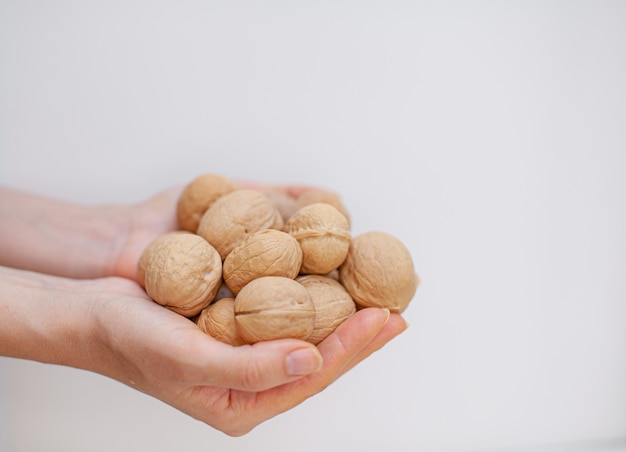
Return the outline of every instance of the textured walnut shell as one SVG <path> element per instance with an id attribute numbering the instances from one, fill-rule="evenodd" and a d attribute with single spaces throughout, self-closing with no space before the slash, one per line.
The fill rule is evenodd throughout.
<path id="1" fill-rule="evenodd" d="M 183 190 L 177 202 L 177 218 L 180 228 L 187 231 L 196 232 L 202 216 L 215 201 L 221 197 L 236 190 L 238 186 L 228 178 L 224 176 L 216 174 L 204 174 L 192 180 Z"/>
<path id="2" fill-rule="evenodd" d="M 236 295 L 248 282 L 263 276 L 281 276 L 293 279 L 298 275 L 302 262 L 303 256 L 300 246 L 296 239 L 287 233 L 273 229 L 266 229 L 250 235 L 240 244 L 229 253 L 223 264 L 223 279 L 228 288 Z"/>
<path id="3" fill-rule="evenodd" d="M 337 193 L 327 190 L 317 188 L 313 188 L 305 191 L 300 195 L 296 201 L 296 210 L 308 205 L 321 202 L 329 204 L 336 208 L 341 213 L 342 213 L 347 220 L 349 225 L 351 220 L 350 215 L 341 198 Z"/>
<path id="4" fill-rule="evenodd" d="M 306 340 L 313 331 L 315 322 L 315 308 L 308 292 L 301 284 L 292 279 L 274 276 L 267 276 L 253 280 L 243 288 L 235 298 L 235 319 L 239 336 L 249 343 L 284 338 L 293 338 Z"/>
<path id="5" fill-rule="evenodd" d="M 137 271 L 137 280 L 140 285 L 145 289 L 145 273 L 147 265 L 155 251 L 160 247 L 162 243 L 166 241 L 171 240 L 171 236 L 177 234 L 185 234 L 188 232 L 182 231 L 174 231 L 167 234 L 162 235 L 158 237 L 148 244 L 144 249 L 142 253 L 138 262 Z"/>
<path id="6" fill-rule="evenodd" d="M 281 230 L 284 224 L 281 215 L 264 194 L 256 190 L 240 189 L 219 198 L 204 214 L 197 230 L 197 234 L 203 237 L 216 248 L 223 260 L 238 245 L 255 232 L 265 229 L 276 229 Z"/>
<path id="7" fill-rule="evenodd" d="M 201 330 L 215 339 L 224 343 L 235 346 L 244 345 L 246 342 L 237 335 L 234 311 L 234 298 L 222 298 L 202 310 L 195 322 Z"/>
<path id="8" fill-rule="evenodd" d="M 353 298 L 358 307 L 376 307 L 387 308 L 392 312 L 400 313 L 404 311 L 415 294 L 419 282 L 410 253 L 399 239 L 389 234 L 377 231 L 370 231 L 353 238 L 348 255 L 344 262 L 339 269 L 340 281 Z"/>
<path id="9" fill-rule="evenodd" d="M 338 268 L 347 255 L 351 239 L 348 221 L 335 207 L 325 203 L 314 203 L 306 206 L 298 210 L 285 225 L 284 230 L 296 238 L 303 250 L 303 260 L 301 274 L 326 274 Z"/>
<path id="10" fill-rule="evenodd" d="M 356 305 L 347 291 L 339 282 L 332 278 L 320 275 L 305 275 L 297 278 L 296 281 L 303 285 L 308 291 L 315 307 L 315 322 L 314 329 L 307 341 L 316 345 L 323 340 L 329 335 L 344 321 L 356 312 Z"/>
<path id="11" fill-rule="evenodd" d="M 203 238 L 189 232 L 174 232 L 165 235 L 159 239 L 156 247 L 152 249 L 145 266 L 145 290 L 152 299 L 159 304 L 175 312 L 187 317 L 192 317 L 196 315 L 210 303 L 219 287 L 222 276 L 222 265 L 220 257 L 216 250 Z"/>

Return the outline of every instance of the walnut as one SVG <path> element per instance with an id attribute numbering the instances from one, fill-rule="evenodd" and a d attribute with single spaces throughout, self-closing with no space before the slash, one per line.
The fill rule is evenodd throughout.
<path id="1" fill-rule="evenodd" d="M 309 292 L 315 308 L 315 323 L 313 331 L 307 340 L 316 345 L 323 340 L 329 335 L 345 320 L 356 312 L 356 305 L 347 291 L 339 282 L 332 278 L 320 275 L 304 275 L 297 278 L 296 281 L 303 285 Z"/>
<path id="2" fill-rule="evenodd" d="M 219 286 L 222 276 L 222 264 L 218 252 L 203 238 L 188 232 L 172 232 L 157 238 L 154 246 L 149 245 L 146 249 L 147 256 L 143 259 L 145 267 L 145 289 L 148 295 L 156 302 L 175 312 L 187 317 L 192 317 L 196 315 L 211 302 Z"/>
<path id="3" fill-rule="evenodd" d="M 351 236 L 347 219 L 335 207 L 325 203 L 313 203 L 298 210 L 285 225 L 284 230 L 296 238 L 300 244 L 303 253 L 302 274 L 327 274 L 338 268 L 347 255 L 351 240 Z"/>
<path id="4" fill-rule="evenodd" d="M 156 238 L 146 246 L 143 251 L 138 262 L 137 271 L 137 280 L 140 285 L 145 289 L 145 275 L 146 267 L 152 256 L 156 250 L 160 247 L 163 242 L 171 240 L 171 235 L 178 234 L 186 234 L 186 231 L 174 231 L 167 234 L 162 235 Z"/>
<path id="5" fill-rule="evenodd" d="M 348 255 L 339 269 L 340 281 L 353 298 L 359 308 L 366 307 L 376 307 L 387 308 L 393 312 L 400 313 L 404 311 L 415 294 L 419 282 L 410 253 L 399 239 L 387 233 L 376 231 L 370 231 L 353 238 Z"/>
<path id="6" fill-rule="evenodd" d="M 249 343 L 284 338 L 293 338 L 306 340 L 313 331 L 315 322 L 315 309 L 307 289 L 293 279 L 276 276 L 265 276 L 252 281 L 243 288 L 235 298 L 235 320 L 239 336 Z"/>
<path id="7" fill-rule="evenodd" d="M 234 298 L 222 298 L 202 310 L 195 322 L 201 330 L 220 342 L 235 346 L 244 345 L 246 342 L 241 339 L 237 333 L 235 321 L 234 308 Z"/>
<path id="8" fill-rule="evenodd" d="M 226 177 L 218 174 L 204 174 L 192 180 L 183 190 L 178 200 L 177 207 L 177 218 L 180 228 L 187 231 L 196 232 L 201 218 L 208 208 L 220 197 L 232 192 L 238 188 L 236 184 Z"/>
<path id="9" fill-rule="evenodd" d="M 349 225 L 351 220 L 349 212 L 342 201 L 340 196 L 335 192 L 318 188 L 311 188 L 302 193 L 296 200 L 296 208 L 299 209 L 305 206 L 319 202 L 323 202 L 331 205 L 341 212 L 347 220 Z"/>
<path id="10" fill-rule="evenodd" d="M 262 276 L 281 276 L 293 279 L 298 275 L 302 262 L 302 251 L 296 239 L 287 233 L 273 229 L 267 229 L 253 233 L 228 254 L 223 264 L 223 277 L 225 283 L 235 296 L 247 283 Z"/>
<path id="11" fill-rule="evenodd" d="M 256 190 L 240 189 L 219 198 L 204 214 L 197 229 L 197 234 L 203 237 L 217 249 L 223 261 L 229 253 L 252 233 L 265 229 L 282 229 L 284 223 L 280 214 L 264 194 Z"/>

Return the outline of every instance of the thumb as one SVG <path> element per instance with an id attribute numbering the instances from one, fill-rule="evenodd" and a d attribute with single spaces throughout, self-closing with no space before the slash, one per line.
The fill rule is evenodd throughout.
<path id="1" fill-rule="evenodd" d="M 265 341 L 250 345 L 235 347 L 222 344 L 218 347 L 211 347 L 210 355 L 206 357 L 202 384 L 249 391 L 261 391 L 293 381 L 318 371 L 322 368 L 323 362 L 321 354 L 316 346 L 304 341 L 293 339 L 280 339 L 282 340 Z"/>

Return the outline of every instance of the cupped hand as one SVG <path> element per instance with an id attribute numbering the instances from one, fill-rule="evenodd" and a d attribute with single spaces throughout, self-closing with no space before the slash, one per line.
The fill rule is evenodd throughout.
<path id="1" fill-rule="evenodd" d="M 406 324 L 402 317 L 382 309 L 370 308 L 359 311 L 316 347 L 304 341 L 289 339 L 261 342 L 256 344 L 234 347 L 219 342 L 204 333 L 191 321 L 152 302 L 137 284 L 120 278 L 105 278 L 94 283 L 100 286 L 96 303 L 98 340 L 85 367 L 111 377 L 154 397 L 230 435 L 236 436 L 244 434 L 260 423 L 295 406 L 322 390 L 354 366 L 406 329 Z"/>

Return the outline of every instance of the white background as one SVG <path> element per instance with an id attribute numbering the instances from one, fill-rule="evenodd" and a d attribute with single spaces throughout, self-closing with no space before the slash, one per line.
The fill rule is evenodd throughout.
<path id="1" fill-rule="evenodd" d="M 282 183 L 312 183 L 339 191 L 352 214 L 354 234 L 375 228 L 395 234 L 408 245 L 423 283 L 406 314 L 411 329 L 322 393 L 240 438 L 231 438 L 115 381 L 84 371 L 0 358 L 0 450 L 21 451 L 203 450 L 260 451 L 378 450 L 417 451 L 528 450 L 626 450 L 626 3 L 618 1 L 457 2 L 363 1 L 22 1 L 0 0 L 0 182 L 4 185 L 86 203 L 133 202 L 208 171 L 237 178 Z"/>

